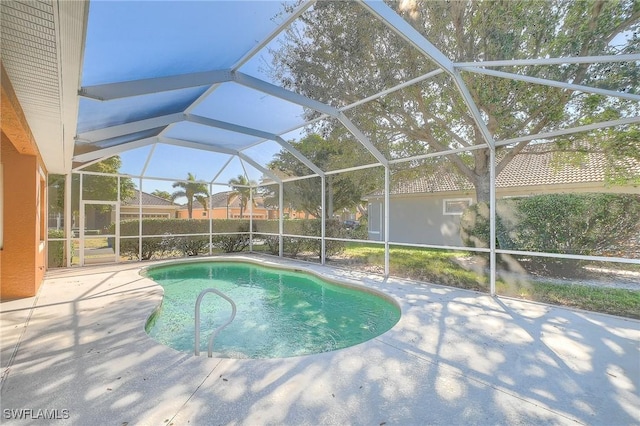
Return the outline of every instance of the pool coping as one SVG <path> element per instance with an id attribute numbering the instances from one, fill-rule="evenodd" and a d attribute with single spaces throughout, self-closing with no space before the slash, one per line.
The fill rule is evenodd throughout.
<path id="1" fill-rule="evenodd" d="M 637 361 L 640 321 L 504 298 L 495 298 L 483 293 L 393 278 L 261 255 L 234 255 L 191 258 L 185 261 L 237 260 L 301 270 L 348 284 L 380 291 L 400 303 L 401 319 L 391 330 L 369 341 L 351 347 L 315 355 L 268 360 L 240 360 L 199 357 L 174 351 L 151 340 L 143 330 L 147 319 L 163 298 L 160 285 L 138 274 L 147 267 L 173 262 L 162 261 L 50 271 L 37 298 L 2 303 L 2 409 L 68 409 L 69 418 L 59 422 L 73 424 L 126 422 L 130 424 L 203 423 L 213 419 L 220 424 L 315 424 L 502 423 L 525 422 L 630 424 L 640 422 L 637 410 L 640 373 Z"/>

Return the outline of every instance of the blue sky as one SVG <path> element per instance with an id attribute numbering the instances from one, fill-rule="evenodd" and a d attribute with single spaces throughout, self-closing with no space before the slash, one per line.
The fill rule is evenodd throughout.
<path id="1" fill-rule="evenodd" d="M 222 69 L 228 69 L 281 22 L 282 1 L 91 1 L 82 76 L 83 86 Z M 303 122 L 301 107 L 233 83 L 222 84 L 191 112 L 196 114 L 278 134 Z M 82 99 L 80 106 L 78 133 L 86 131 L 184 110 L 205 91 L 202 87 L 106 102 Z M 178 179 L 186 177 L 189 171 L 199 179 L 211 180 L 230 156 L 158 144 L 144 176 L 159 176 Z M 233 149 L 261 141 L 255 137 L 235 134 L 192 123 L 176 123 L 166 132 L 164 136 L 218 144 Z M 151 147 L 149 146 L 121 153 L 123 164 L 121 172 L 134 175 L 140 174 Z M 269 79 L 262 70 L 269 61 L 267 49 L 263 50 L 239 70 L 245 73 L 263 79 Z M 276 143 L 268 142 L 249 150 L 252 157 L 265 166 L 280 149 Z M 244 172 L 236 159 L 218 179 L 224 182 Z M 172 191 L 171 182 L 152 181 L 142 189 L 148 192 L 157 189 Z M 251 179 L 259 180 L 263 173 L 247 165 L 246 170 Z M 230 19 L 230 16 L 242 16 L 242 20 Z M 300 137 L 298 132 L 287 137 Z"/>

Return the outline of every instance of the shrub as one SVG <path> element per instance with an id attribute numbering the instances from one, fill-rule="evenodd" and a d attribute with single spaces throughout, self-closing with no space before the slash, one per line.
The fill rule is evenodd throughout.
<path id="1" fill-rule="evenodd" d="M 249 246 L 250 238 L 250 234 L 233 234 L 231 235 L 214 235 L 212 241 L 214 247 L 221 249 L 224 253 L 240 252 L 245 250 Z M 225 220 L 217 230 L 216 232 L 249 232 L 249 220 Z M 227 231 L 221 231 L 220 228 L 227 228 Z M 254 232 L 256 226 L 254 222 Z"/>
<path id="2" fill-rule="evenodd" d="M 249 235 L 243 234 L 236 234 L 234 235 L 223 235 L 213 236 L 212 242 L 213 246 L 221 250 L 226 253 L 240 252 L 246 249 L 249 245 L 250 238 Z"/>
<path id="3" fill-rule="evenodd" d="M 184 237 L 173 237 L 173 245 L 175 249 L 180 251 L 186 256 L 195 256 L 199 254 L 205 254 L 209 252 L 208 248 L 209 244 L 209 236 L 186 236 Z"/>
<path id="4" fill-rule="evenodd" d="M 586 193 L 584 194 L 549 194 L 505 200 L 498 200 L 496 208 L 496 235 L 498 247 L 504 249 L 570 254 L 601 255 L 623 251 L 628 242 L 640 235 L 640 196 L 627 194 Z M 469 207 L 461 216 L 461 238 L 466 246 L 481 247 L 488 247 L 489 225 L 489 209 L 487 203 L 478 203 Z"/>
<path id="5" fill-rule="evenodd" d="M 640 235 L 640 196 L 625 194 L 585 193 L 586 194 L 548 194 L 514 199 L 498 200 L 496 208 L 496 244 L 498 248 L 525 251 L 584 255 L 634 257 L 638 256 L 636 242 Z M 469 207 L 461 216 L 461 238 L 466 246 L 479 247 L 488 247 L 489 233 L 489 209 L 487 203 L 479 203 Z M 521 261 L 520 266 L 533 273 L 570 274 L 576 278 L 585 272 L 567 260 L 533 256 L 529 258 L 522 256 L 516 256 L 517 260 Z M 508 262 L 509 256 L 501 255 L 498 260 Z"/>
<path id="6" fill-rule="evenodd" d="M 368 240 L 369 236 L 368 235 L 368 220 L 366 216 L 360 217 L 359 224 L 353 230 L 349 230 L 348 234 L 350 238 L 365 240 Z"/>
<path id="7" fill-rule="evenodd" d="M 480 202 L 472 205 L 465 210 L 462 215 L 460 221 L 460 225 L 461 239 L 466 246 L 474 247 L 489 248 L 490 223 L 489 219 L 490 213 L 489 205 L 485 202 Z M 497 207 L 496 222 L 496 248 L 508 249 L 513 248 L 507 231 L 503 223 L 502 216 L 509 216 L 509 211 L 513 205 L 513 200 L 499 200 Z"/>
<path id="8" fill-rule="evenodd" d="M 516 207 L 516 217 L 513 223 L 512 240 L 514 246 L 521 250 L 590 255 L 606 255 L 612 251 L 618 251 L 626 242 L 640 234 L 640 196 L 624 194 L 587 193 L 589 194 L 552 194 L 518 199 Z"/>
<path id="9" fill-rule="evenodd" d="M 48 241 L 48 268 L 61 267 L 65 266 L 64 261 L 64 241 Z M 57 238 L 64 238 L 64 230 L 48 230 L 48 239 Z"/>
<path id="10" fill-rule="evenodd" d="M 303 238 L 283 237 L 283 246 L 284 244 L 283 252 L 290 255 L 290 256 L 295 258 L 297 255 L 307 247 L 308 241 Z"/>
<path id="11" fill-rule="evenodd" d="M 263 237 L 266 247 L 267 245 L 267 250 L 270 254 L 277 255 L 279 254 L 279 236 L 267 235 Z"/>
<path id="12" fill-rule="evenodd" d="M 344 238 L 346 235 L 346 231 L 339 220 L 326 220 L 325 229 L 325 236 L 329 238 Z M 321 231 L 322 223 L 320 219 L 312 219 L 303 221 L 303 235 L 314 235 L 321 236 Z M 335 241 L 325 240 L 325 256 L 328 257 L 338 254 L 344 251 L 345 245 L 344 241 Z M 320 258 L 321 256 L 321 248 L 322 244 L 321 240 L 311 239 L 306 240 L 305 249 L 311 251 Z"/>
<path id="13" fill-rule="evenodd" d="M 303 238 L 287 237 L 283 237 L 283 252 L 291 257 L 296 257 L 300 252 L 304 250 L 307 245 L 307 241 Z M 263 237 L 269 253 L 275 255 L 279 255 L 279 236 L 268 235 Z"/>
<path id="14" fill-rule="evenodd" d="M 142 255 L 141 259 L 139 257 L 139 238 L 129 238 L 120 240 L 120 254 L 129 257 L 130 259 L 148 260 L 155 258 L 162 258 L 166 254 L 172 251 L 174 244 L 173 237 L 169 236 L 165 237 L 144 237 L 142 240 Z"/>

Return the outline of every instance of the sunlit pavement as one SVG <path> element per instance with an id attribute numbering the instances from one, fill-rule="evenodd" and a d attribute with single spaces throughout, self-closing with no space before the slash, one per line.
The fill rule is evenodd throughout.
<path id="1" fill-rule="evenodd" d="M 141 267 L 159 263 L 155 262 L 50 271 L 37 297 L 1 303 L 2 424 L 138 425 L 305 424 L 421 425 L 426 424 L 566 424 L 627 425 L 640 423 L 640 321 L 490 296 L 475 292 L 381 277 L 269 257 L 232 256 L 270 264 L 282 264 L 382 290 L 400 302 L 403 317 L 392 330 L 372 340 L 353 347 L 311 356 L 265 360 L 218 359 L 178 352 L 152 341 L 143 330 L 148 316 L 161 304 L 162 288 L 139 274 Z"/>

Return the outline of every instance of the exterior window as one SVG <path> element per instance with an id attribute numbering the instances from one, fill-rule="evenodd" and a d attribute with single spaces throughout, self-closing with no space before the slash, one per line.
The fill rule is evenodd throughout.
<path id="1" fill-rule="evenodd" d="M 202 216 L 205 217 L 207 216 L 207 212 L 206 211 L 202 213 Z"/>
<path id="2" fill-rule="evenodd" d="M 143 213 L 141 218 L 151 218 L 166 219 L 170 218 L 170 214 L 168 213 L 159 213 L 155 214 L 147 213 Z M 138 219 L 139 215 L 136 213 L 123 213 L 121 215 L 120 214 L 121 220 L 134 219 Z"/>
<path id="3" fill-rule="evenodd" d="M 471 205 L 472 199 L 468 198 L 463 199 L 445 199 L 443 202 L 443 215 L 462 215 L 463 211 Z"/>

